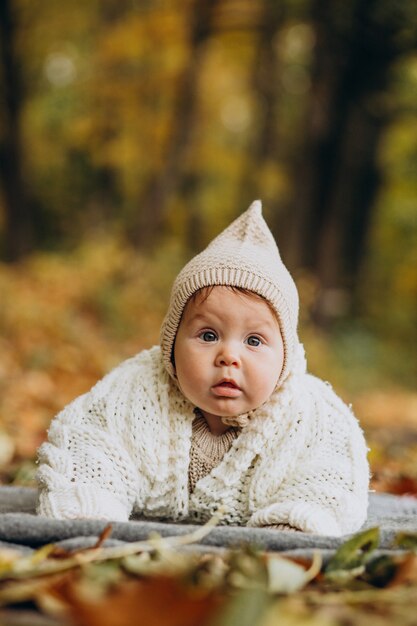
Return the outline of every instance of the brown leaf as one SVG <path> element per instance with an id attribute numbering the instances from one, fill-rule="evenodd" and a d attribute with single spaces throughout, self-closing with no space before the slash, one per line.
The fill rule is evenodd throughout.
<path id="1" fill-rule="evenodd" d="M 92 547 L 86 548 L 77 549 L 70 551 L 60 546 L 56 545 L 53 549 L 49 556 L 53 558 L 60 559 L 70 558 L 70 557 L 81 553 L 86 552 L 100 548 L 102 545 L 111 534 L 112 530 L 112 524 L 107 525 L 99 536 L 96 543 Z"/>
<path id="2" fill-rule="evenodd" d="M 68 550 L 58 545 L 56 545 L 53 550 L 49 556 L 51 558 L 59 559 L 63 559 L 70 558 L 73 554 L 74 552 Z"/>
<path id="3" fill-rule="evenodd" d="M 221 605 L 222 599 L 219 593 L 201 593 L 186 587 L 176 580 L 166 577 L 156 577 L 145 580 L 126 581 L 100 599 L 87 598 L 81 582 L 75 583 L 70 579 L 64 581 L 53 590 L 55 597 L 66 602 L 69 610 L 69 614 L 79 626 L 143 626 L 204 626 L 212 616 L 215 610 Z"/>
<path id="4" fill-rule="evenodd" d="M 390 582 L 388 586 L 392 587 L 406 584 L 417 583 L 417 554 L 413 553 L 408 553 L 399 564 L 397 568 L 396 572 L 393 578 Z"/>
<path id="5" fill-rule="evenodd" d="M 96 543 L 93 547 L 93 549 L 98 549 L 108 538 L 111 534 L 113 529 L 112 524 L 108 524 L 104 529 L 100 535 Z"/>
<path id="6" fill-rule="evenodd" d="M 404 495 L 417 496 L 417 479 L 413 477 L 401 474 L 397 475 L 392 475 L 382 472 L 380 473 L 376 472 L 372 481 L 372 488 L 379 492 L 385 492 L 397 495 Z"/>

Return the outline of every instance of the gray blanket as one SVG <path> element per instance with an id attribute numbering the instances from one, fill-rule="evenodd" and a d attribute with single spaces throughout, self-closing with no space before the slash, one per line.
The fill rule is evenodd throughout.
<path id="1" fill-rule="evenodd" d="M 0 488 L 0 546 L 12 546 L 23 552 L 28 552 L 42 545 L 53 542 L 69 549 L 92 546 L 107 524 L 105 521 L 85 520 L 54 520 L 40 517 L 35 514 L 37 493 L 35 489 L 5 486 Z M 200 549 L 213 550 L 252 544 L 268 550 L 284 552 L 289 555 L 310 556 L 314 550 L 320 549 L 325 559 L 348 537 L 338 538 L 308 534 L 300 532 L 289 532 L 270 529 L 256 529 L 233 526 L 220 526 L 215 528 L 201 542 Z M 381 531 L 380 552 L 384 553 L 393 550 L 393 540 L 398 532 L 417 532 L 417 498 L 371 493 L 368 518 L 364 528 L 379 526 Z M 137 519 L 126 522 L 113 522 L 111 538 L 104 545 L 113 545 L 145 539 L 155 531 L 162 536 L 182 535 L 193 531 L 197 526 Z"/>

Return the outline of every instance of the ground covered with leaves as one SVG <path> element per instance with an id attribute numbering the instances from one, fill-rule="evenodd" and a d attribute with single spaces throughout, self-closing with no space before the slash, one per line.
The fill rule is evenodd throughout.
<path id="1" fill-rule="evenodd" d="M 193 543 L 210 531 L 210 523 L 191 535 L 171 538 L 152 537 L 148 540 L 116 547 L 104 547 L 103 542 L 111 532 L 111 525 L 106 529 L 94 547 L 70 553 L 53 545 L 46 545 L 27 557 L 8 549 L 0 549 L 0 625 L 9 626 L 25 624 L 35 626 L 186 626 L 343 626 L 351 624 L 366 624 L 370 619 L 375 626 L 392 624 L 415 625 L 415 595 L 417 591 L 417 535 L 401 534 L 394 541 L 397 552 L 382 554 L 377 551 L 379 539 L 378 527 L 358 534 L 342 545 L 326 563 L 318 550 L 311 561 L 290 558 L 251 547 L 213 552 L 201 552 L 193 549 Z"/>

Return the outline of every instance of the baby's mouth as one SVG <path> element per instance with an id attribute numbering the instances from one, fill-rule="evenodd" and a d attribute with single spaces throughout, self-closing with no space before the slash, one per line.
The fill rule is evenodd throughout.
<path id="1" fill-rule="evenodd" d="M 216 396 L 225 397 L 236 397 L 240 395 L 241 391 L 240 387 L 238 386 L 236 382 L 230 379 L 222 379 L 212 387 L 213 392 Z"/>

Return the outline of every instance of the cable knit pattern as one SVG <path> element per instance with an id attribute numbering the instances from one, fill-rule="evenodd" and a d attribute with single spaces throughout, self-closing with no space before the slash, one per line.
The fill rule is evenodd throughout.
<path id="1" fill-rule="evenodd" d="M 202 479 L 210 473 L 213 468 L 217 466 L 229 450 L 239 433 L 238 429 L 234 428 L 230 428 L 221 435 L 216 435 L 212 434 L 204 417 L 196 408 L 195 411 L 196 416 L 192 425 L 192 438 L 190 454 L 190 461 L 188 474 L 189 478 L 189 492 L 192 493 L 198 480 Z"/>
<path id="2" fill-rule="evenodd" d="M 273 529 L 283 531 L 296 532 L 299 530 L 293 527 L 285 524 L 272 524 L 274 525 L 270 525 L 266 528 Z"/>
<path id="3" fill-rule="evenodd" d="M 187 490 L 194 408 L 184 397 L 165 369 L 160 348 L 156 347 L 122 363 L 93 387 L 91 391 L 73 401 L 54 419 L 49 432 L 49 441 L 40 447 L 38 477 L 41 487 L 39 513 L 54 518 L 96 517 L 112 520 L 127 520 L 133 510 L 148 517 L 204 522 L 223 504 L 227 508 L 222 524 L 246 524 L 252 526 L 284 524 L 309 532 L 327 535 L 339 535 L 356 531 L 366 519 L 369 476 L 364 438 L 355 417 L 328 385 L 306 373 L 302 347 L 298 346 L 297 359 L 292 372 L 266 403 L 249 414 L 246 424 L 218 465 L 196 483 L 192 494 Z"/>

